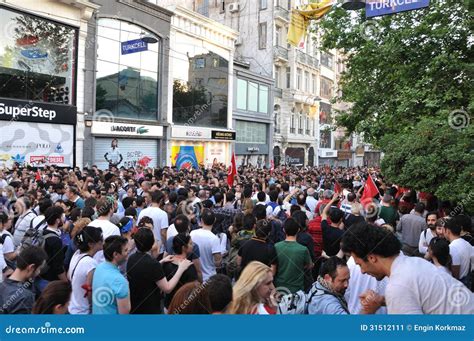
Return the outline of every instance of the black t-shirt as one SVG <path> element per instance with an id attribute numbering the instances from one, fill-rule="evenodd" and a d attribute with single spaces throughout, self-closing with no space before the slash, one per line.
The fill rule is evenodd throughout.
<path id="1" fill-rule="evenodd" d="M 42 273 L 40 277 L 46 280 L 51 281 L 57 280 L 59 279 L 58 275 L 64 272 L 64 262 L 65 254 L 61 239 L 55 232 L 48 229 L 43 230 L 44 242 L 44 249 L 48 256 L 47 265 L 46 271 Z"/>
<path id="2" fill-rule="evenodd" d="M 198 280 L 198 274 L 193 263 L 182 275 L 173 291 L 165 296 L 164 305 L 167 309 L 171 301 L 178 289 L 182 287 L 184 284 Z M 172 279 L 176 273 L 178 269 L 178 265 L 171 262 L 163 263 L 163 269 L 166 277 L 169 282 Z"/>
<path id="3" fill-rule="evenodd" d="M 137 251 L 137 252 L 129 257 L 127 264 L 127 276 L 129 283 L 131 303 L 131 314 L 161 314 L 160 304 L 162 296 L 161 295 L 161 291 L 157 285 L 156 282 L 164 278 L 165 276 L 163 269 L 160 263 L 148 254 Z"/>
<path id="4" fill-rule="evenodd" d="M 310 234 L 306 232 L 299 232 L 297 235 L 296 240 L 298 243 L 308 248 L 309 253 L 312 260 L 314 262 L 316 261 L 316 257 L 314 251 L 314 242 Z"/>
<path id="5" fill-rule="evenodd" d="M 243 270 L 247 264 L 253 261 L 258 261 L 269 266 L 278 262 L 276 251 L 274 245 L 271 244 L 256 238 L 252 238 L 246 241 L 242 241 L 241 246 L 238 251 L 238 256 L 242 257 L 241 264 L 241 269 Z"/>
<path id="6" fill-rule="evenodd" d="M 360 216 L 356 216 L 352 214 L 349 214 L 347 218 L 346 218 L 344 222 L 345 228 L 346 230 L 352 226 L 352 225 L 365 221 L 364 217 Z"/>
<path id="7" fill-rule="evenodd" d="M 340 242 L 343 235 L 344 231 L 338 228 L 329 225 L 326 220 L 322 220 L 321 225 L 323 237 L 324 250 L 328 256 L 335 256 L 339 252 L 340 248 Z"/>

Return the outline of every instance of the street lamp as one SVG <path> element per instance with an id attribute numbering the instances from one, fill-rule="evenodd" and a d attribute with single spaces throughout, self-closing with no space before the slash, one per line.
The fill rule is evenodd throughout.
<path id="1" fill-rule="evenodd" d="M 140 36 L 140 39 L 148 44 L 154 44 L 158 42 L 158 39 L 152 35 L 142 32 Z"/>
<path id="2" fill-rule="evenodd" d="M 344 0 L 342 4 L 342 8 L 343 8 L 346 10 L 359 10 L 365 7 L 366 3 L 366 1 L 364 0 Z"/>

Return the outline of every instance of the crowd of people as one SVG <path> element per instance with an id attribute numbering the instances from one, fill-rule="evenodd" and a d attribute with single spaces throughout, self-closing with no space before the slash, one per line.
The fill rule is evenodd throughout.
<path id="1" fill-rule="evenodd" d="M 442 201 L 431 194 L 401 187 L 387 181 L 377 168 L 292 167 L 262 168 L 242 165 L 235 176 L 230 176 L 221 164 L 208 169 L 145 168 L 75 169 L 48 168 L 35 170 L 28 167 L 0 170 L 0 314 L 292 314 L 474 314 L 473 274 L 474 252 L 471 216 L 453 203 Z M 377 188 L 368 203 L 369 182 Z"/>

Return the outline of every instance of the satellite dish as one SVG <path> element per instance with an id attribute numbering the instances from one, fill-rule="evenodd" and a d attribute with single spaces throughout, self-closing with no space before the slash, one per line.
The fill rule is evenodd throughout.
<path id="1" fill-rule="evenodd" d="M 359 10 L 364 8 L 366 4 L 366 1 L 364 0 L 344 0 L 342 4 L 342 8 L 343 8 L 346 10 Z"/>

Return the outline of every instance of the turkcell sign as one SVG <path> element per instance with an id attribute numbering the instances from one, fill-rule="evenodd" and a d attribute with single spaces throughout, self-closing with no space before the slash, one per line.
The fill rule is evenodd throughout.
<path id="1" fill-rule="evenodd" d="M 405 11 L 414 10 L 430 6 L 429 5 L 429 0 L 366 0 L 366 16 L 367 18 L 392 14 Z"/>
<path id="2" fill-rule="evenodd" d="M 133 40 L 122 42 L 121 43 L 121 53 L 122 55 L 145 51 L 148 49 L 147 44 L 146 42 L 140 39 L 135 39 L 137 40 Z"/>

